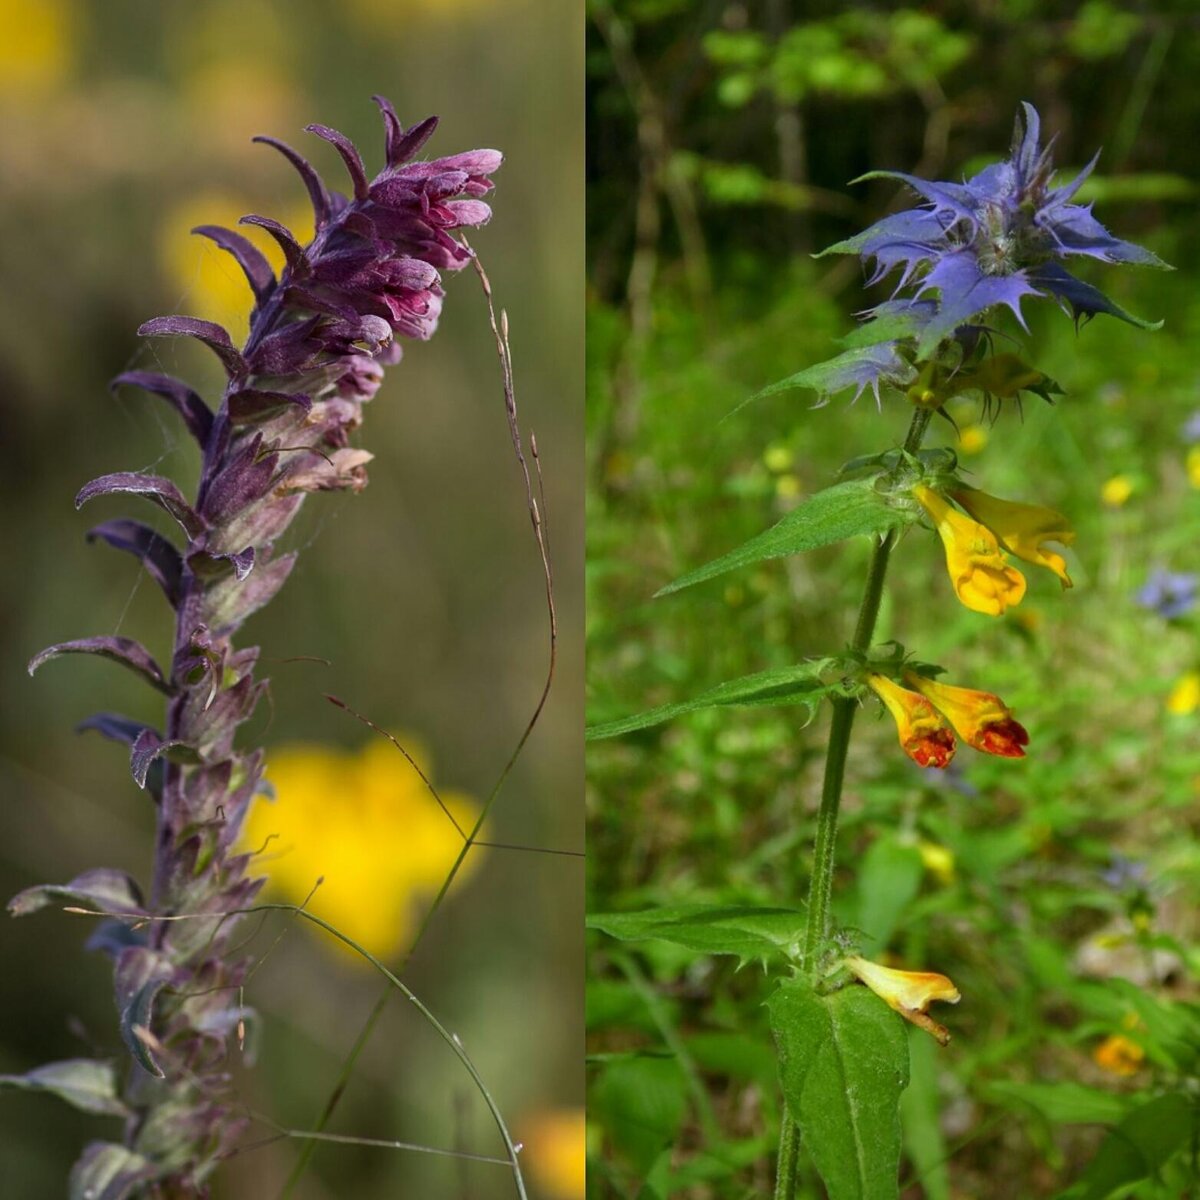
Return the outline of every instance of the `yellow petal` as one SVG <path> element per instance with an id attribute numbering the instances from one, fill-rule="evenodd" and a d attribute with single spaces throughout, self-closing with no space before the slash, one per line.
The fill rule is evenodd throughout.
<path id="1" fill-rule="evenodd" d="M 912 493 L 932 519 L 944 545 L 948 572 L 959 599 L 968 608 L 987 615 L 1000 616 L 1010 606 L 1018 604 L 1025 593 L 1026 584 L 1023 574 L 1006 562 L 995 535 L 984 525 L 957 511 L 940 495 L 924 485 L 918 485 Z"/>
<path id="2" fill-rule="evenodd" d="M 1044 549 L 1045 542 L 1057 542 L 1063 545 L 1071 545 L 1076 536 L 1063 514 L 1044 507 L 1006 501 L 972 488 L 961 488 L 952 493 L 953 498 L 973 517 L 992 531 L 1007 550 L 1023 560 L 1052 570 L 1060 579 L 1064 587 L 1072 586 L 1063 556 Z"/>
<path id="3" fill-rule="evenodd" d="M 1120 1034 L 1107 1037 L 1093 1052 L 1093 1061 L 1105 1071 L 1118 1076 L 1129 1076 L 1135 1074 L 1144 1060 L 1145 1053 L 1141 1046 Z"/>
<path id="4" fill-rule="evenodd" d="M 851 973 L 878 995 L 901 1016 L 929 1032 L 944 1046 L 949 1040 L 949 1032 L 926 1015 L 929 1005 L 935 1001 L 957 1004 L 962 996 L 949 978 L 938 973 L 905 971 L 886 967 L 857 956 L 851 956 L 846 959 L 844 964 Z"/>
<path id="5" fill-rule="evenodd" d="M 1188 716 L 1200 706 L 1200 672 L 1187 672 L 1176 682 L 1166 700 L 1167 711 L 1173 715 Z"/>
<path id="6" fill-rule="evenodd" d="M 1133 481 L 1127 475 L 1117 475 L 1106 481 L 1101 488 L 1101 499 L 1106 506 L 1114 508 L 1123 506 L 1133 493 L 1134 488 Z"/>

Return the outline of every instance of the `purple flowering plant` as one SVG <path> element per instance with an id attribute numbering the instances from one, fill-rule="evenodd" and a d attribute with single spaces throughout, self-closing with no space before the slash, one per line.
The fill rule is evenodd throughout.
<path id="1" fill-rule="evenodd" d="M 791 1200 L 797 1194 L 801 1145 L 833 1198 L 896 1198 L 901 1155 L 900 1098 L 909 1078 L 909 1052 L 902 1017 L 946 1044 L 951 1034 L 928 1013 L 933 1001 L 956 1003 L 961 995 L 948 977 L 932 970 L 889 967 L 862 957 L 858 949 L 886 950 L 885 937 L 837 925 L 831 914 L 839 811 L 849 743 L 858 712 L 865 704 L 894 718 L 901 750 L 920 767 L 946 771 L 961 745 L 1019 764 L 1031 738 L 1010 707 L 989 691 L 941 682 L 942 667 L 919 661 L 896 641 L 874 641 L 890 557 L 904 534 L 925 529 L 939 536 L 952 589 L 967 610 L 994 619 L 1020 603 L 1028 585 L 1013 559 L 1047 569 L 1067 589 L 1073 585 L 1064 553 L 1075 537 L 1067 516 L 1037 504 L 994 497 L 963 478 L 952 447 L 922 448 L 934 414 L 951 421 L 946 405 L 960 397 L 976 397 L 993 413 L 1027 393 L 1051 401 L 1062 389 L 1018 354 L 1000 325 L 1006 311 L 1024 329 L 1026 301 L 1053 300 L 1079 326 L 1101 314 L 1154 330 L 1067 269 L 1077 259 L 1165 268 L 1153 252 L 1111 235 L 1076 197 L 1097 159 L 1066 184 L 1055 183 L 1051 143 L 1042 145 L 1038 112 L 1028 102 L 1021 107 L 1009 156 L 963 182 L 931 182 L 900 172 L 878 171 L 863 177 L 897 179 L 916 192 L 920 202 L 823 251 L 860 257 L 869 287 L 892 279 L 892 294 L 867 310 L 837 357 L 767 386 L 752 399 L 802 387 L 816 391 L 818 407 L 837 393 L 872 391 L 881 409 L 884 392 L 899 392 L 911 413 L 902 444 L 846 462 L 834 484 L 807 497 L 769 530 L 661 589 L 665 595 L 741 568 L 865 535 L 873 549 L 849 645 L 821 656 L 720 684 L 699 696 L 592 728 L 594 739 L 636 731 L 703 708 L 743 705 L 800 705 L 812 715 L 828 700 L 832 715 L 804 909 L 694 906 L 593 916 L 592 925 L 620 940 L 653 938 L 782 968 L 767 1002 L 784 1102 L 775 1185 L 776 1200 Z M 921 553 L 924 538 L 905 538 L 910 553 Z M 1167 591 L 1159 586 L 1151 602 L 1161 610 Z"/>
<path id="2" fill-rule="evenodd" d="M 8 902 L 13 916 L 58 906 L 103 917 L 87 945 L 112 957 L 118 1022 L 130 1064 L 78 1059 L 46 1065 L 4 1083 L 55 1094 L 88 1112 L 124 1117 L 124 1140 L 90 1143 L 70 1173 L 72 1200 L 205 1197 L 213 1171 L 241 1140 L 249 1121 L 233 1089 L 231 1071 L 254 1015 L 241 1001 L 250 966 L 240 919 L 264 884 L 253 855 L 236 849 L 247 810 L 265 789 L 263 751 L 237 743 L 237 734 L 263 698 L 268 683 L 254 674 L 259 650 L 235 642 L 242 623 L 279 593 L 296 563 L 296 554 L 276 547 L 311 492 L 362 490 L 371 454 L 351 441 L 388 368 L 401 360 L 401 339 L 430 339 L 443 303 L 442 272 L 462 270 L 474 256 L 454 232 L 489 221 L 488 191 L 503 155 L 487 148 L 430 160 L 418 158 L 438 124 L 432 117 L 405 130 L 388 100 L 376 96 L 386 134 L 386 166 L 371 180 L 352 141 L 322 124 L 307 129 L 334 147 L 346 166 L 349 194 L 330 190 L 304 156 L 274 137 L 260 137 L 296 169 L 312 203 L 316 234 L 303 246 L 283 224 L 261 215 L 243 217 L 278 242 L 287 263 L 278 278 L 261 252 L 238 231 L 205 224 L 194 230 L 230 254 L 248 279 L 255 300 L 247 340 L 239 349 L 218 324 L 180 315 L 155 317 L 139 329 L 141 336 L 197 338 L 219 358 L 228 380 L 215 410 L 183 380 L 147 371 L 126 371 L 112 386 L 138 388 L 168 403 L 200 448 L 201 472 L 195 495 L 187 498 L 170 478 L 124 471 L 94 479 L 78 492 L 77 508 L 99 497 L 131 496 L 164 509 L 179 528 L 176 540 L 128 518 L 103 521 L 88 537 L 133 555 L 162 590 L 176 621 L 171 661 L 161 665 L 137 642 L 121 636 L 86 637 L 53 645 L 32 658 L 29 672 L 70 653 L 100 655 L 130 669 L 165 697 L 165 724 L 160 730 L 116 713 L 99 713 L 82 725 L 128 747 L 132 777 L 155 801 L 157 830 L 153 872 L 147 888 L 122 871 L 98 867 L 67 882 L 30 887 Z M 434 1025 L 469 1070 L 501 1130 L 519 1194 L 524 1193 L 515 1150 L 502 1119 L 462 1047 L 397 979 L 375 962 Z"/>

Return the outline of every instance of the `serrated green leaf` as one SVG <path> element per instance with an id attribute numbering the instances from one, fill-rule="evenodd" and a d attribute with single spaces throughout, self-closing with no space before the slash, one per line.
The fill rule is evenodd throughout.
<path id="1" fill-rule="evenodd" d="M 805 914 L 794 909 L 741 906 L 681 905 L 632 913 L 596 914 L 588 916 L 587 925 L 622 941 L 662 940 L 705 954 L 732 954 L 742 961 L 777 959 L 792 960 L 798 955 L 805 925 Z"/>
<path id="2" fill-rule="evenodd" d="M 82 1059 L 71 1059 L 44 1064 L 22 1075 L 0 1075 L 0 1088 L 12 1088 L 53 1094 L 81 1111 L 100 1115 L 129 1116 L 129 1111 L 118 1095 L 116 1070 L 113 1062 Z"/>
<path id="3" fill-rule="evenodd" d="M 1106 1137 L 1084 1174 L 1082 1196 L 1087 1200 L 1102 1200 L 1120 1187 L 1154 1176 L 1176 1152 L 1190 1143 L 1197 1116 L 1193 1103 L 1183 1094 L 1174 1093 L 1158 1097 L 1128 1114 Z"/>
<path id="4" fill-rule="evenodd" d="M 793 704 L 812 704 L 828 691 L 831 686 L 822 682 L 819 674 L 825 663 L 821 660 L 782 668 L 775 668 L 721 684 L 690 700 L 664 705 L 633 716 L 603 723 L 590 727 L 586 735 L 589 740 L 600 740 L 656 725 L 691 712 L 714 707 Z"/>
<path id="5" fill-rule="evenodd" d="M 840 344 L 848 348 L 861 348 L 916 335 L 919 329 L 918 313 L 923 311 L 919 309 L 915 311 L 888 313 L 860 324 L 849 334 L 837 339 Z M 825 253 L 832 252 L 836 247 L 830 247 Z"/>
<path id="6" fill-rule="evenodd" d="M 890 505 L 884 496 L 875 490 L 873 478 L 861 478 L 836 484 L 807 498 L 775 525 L 732 551 L 688 573 L 661 589 L 656 596 L 667 595 L 741 567 L 826 546 L 855 536 L 880 534 L 906 523 L 908 516 Z"/>
<path id="7" fill-rule="evenodd" d="M 876 381 L 900 388 L 916 379 L 917 371 L 907 360 L 899 355 L 894 345 L 888 341 L 872 341 L 870 345 L 859 345 L 823 362 L 816 364 L 762 389 L 741 403 L 735 412 L 751 403 L 785 391 L 803 388 L 817 392 L 821 400 L 853 387 L 859 392 Z"/>
<path id="8" fill-rule="evenodd" d="M 780 1078 L 789 1113 L 798 1121 L 805 1148 L 825 1183 L 829 1200 L 897 1200 L 901 1138 L 898 1104 L 909 1077 L 908 1046 L 902 1020 L 866 988 L 848 987 L 827 996 L 818 996 L 804 980 L 783 982 L 768 1001 L 771 1024 L 780 1054 Z"/>

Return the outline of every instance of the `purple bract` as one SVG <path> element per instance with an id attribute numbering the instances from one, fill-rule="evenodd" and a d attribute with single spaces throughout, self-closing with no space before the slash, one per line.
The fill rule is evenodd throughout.
<path id="1" fill-rule="evenodd" d="M 134 671 L 169 697 L 163 732 L 117 714 L 98 714 L 82 726 L 128 746 L 133 780 L 153 796 L 158 808 L 155 868 L 149 896 L 123 872 L 99 868 L 64 884 L 29 888 L 9 904 L 16 915 L 64 901 L 113 915 L 89 943 L 113 956 L 120 1031 L 136 1065 L 107 1110 L 127 1115 L 124 1144 L 92 1142 L 72 1171 L 72 1196 L 206 1197 L 208 1176 L 246 1125 L 230 1089 L 230 1041 L 250 1016 L 238 999 L 250 962 L 238 948 L 239 922 L 219 915 L 248 905 L 264 882 L 252 873 L 253 855 L 233 853 L 248 807 L 263 789 L 263 754 L 234 744 L 237 728 L 251 716 L 267 685 L 253 676 L 258 650 L 234 647 L 233 637 L 247 617 L 270 600 L 287 579 L 297 555 L 276 553 L 276 545 L 310 491 L 363 488 L 370 454 L 349 444 L 389 365 L 400 360 L 399 337 L 428 339 L 436 329 L 443 298 L 439 272 L 464 268 L 473 256 L 452 232 L 490 219 L 485 196 L 502 156 L 495 150 L 479 150 L 431 161 L 413 161 L 437 125 L 434 117 L 404 131 L 390 103 L 376 96 L 385 123 L 387 166 L 369 181 L 356 147 L 339 132 L 316 124 L 308 129 L 333 145 L 347 167 L 352 196 L 331 192 L 306 160 L 284 143 L 265 137 L 298 170 L 315 210 L 315 238 L 304 247 L 278 222 L 252 214 L 241 222 L 264 228 L 282 248 L 287 263 L 278 280 L 264 256 L 240 233 L 209 225 L 196 229 L 234 257 L 249 281 L 255 300 L 248 339 L 240 349 L 217 324 L 175 314 L 144 323 L 142 335 L 195 337 L 216 353 L 229 379 L 216 412 L 189 385 L 167 376 L 135 371 L 117 378 L 167 401 L 199 444 L 203 463 L 197 493 L 190 499 L 169 479 L 132 472 L 109 474 L 84 486 L 76 506 L 110 495 L 136 496 L 166 511 L 179 527 L 182 545 L 134 520 L 107 520 L 88 535 L 138 557 L 177 614 L 172 661 L 161 667 L 137 641 L 98 636 L 59 644 L 36 656 L 29 669 L 66 653 L 99 653 Z M 104 1065 L 74 1060 L 58 1070 L 101 1075 Z"/>

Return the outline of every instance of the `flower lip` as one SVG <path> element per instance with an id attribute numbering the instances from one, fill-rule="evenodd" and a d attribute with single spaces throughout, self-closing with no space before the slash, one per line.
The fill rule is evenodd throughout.
<path id="1" fill-rule="evenodd" d="M 975 749 L 1000 757 L 1019 758 L 1026 756 L 1024 748 L 1029 744 L 1029 734 L 1013 716 L 1012 712 L 995 694 L 939 683 L 927 677 L 907 671 L 905 681 L 927 699 L 949 723 L 960 737 Z"/>
<path id="2" fill-rule="evenodd" d="M 947 976 L 932 972 L 916 972 L 889 968 L 858 956 L 849 956 L 844 961 L 844 966 L 858 979 L 878 995 L 894 1010 L 907 1020 L 930 1033 L 944 1046 L 950 1041 L 950 1035 L 948 1030 L 928 1016 L 928 1007 L 935 1001 L 957 1004 L 961 998 L 959 991 Z"/>
<path id="3" fill-rule="evenodd" d="M 986 615 L 999 616 L 1022 600 L 1026 587 L 1024 575 L 1005 560 L 996 536 L 988 527 L 954 509 L 939 493 L 920 483 L 911 492 L 932 520 L 945 548 L 947 568 L 957 596 L 966 607 Z"/>
<path id="4" fill-rule="evenodd" d="M 992 531 L 1005 549 L 1024 561 L 1047 568 L 1058 576 L 1064 589 L 1073 586 L 1062 555 L 1043 548 L 1046 542 L 1057 542 L 1065 546 L 1074 543 L 1075 534 L 1065 516 L 1053 510 L 1039 506 L 1006 501 L 974 488 L 959 485 L 950 492 L 951 497 L 976 520 Z"/>
<path id="5" fill-rule="evenodd" d="M 867 676 L 868 685 L 877 694 L 896 722 L 901 747 L 912 760 L 922 767 L 946 768 L 955 755 L 956 743 L 952 731 L 930 702 L 920 694 L 903 688 L 885 676 L 874 674 Z"/>

